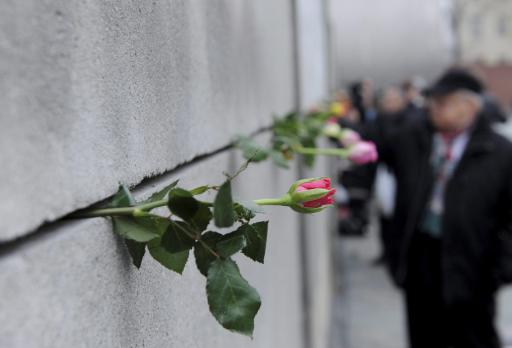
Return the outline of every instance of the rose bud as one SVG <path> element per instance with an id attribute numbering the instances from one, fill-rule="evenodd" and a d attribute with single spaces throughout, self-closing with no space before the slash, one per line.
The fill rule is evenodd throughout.
<path id="1" fill-rule="evenodd" d="M 318 178 L 312 178 L 300 180 L 292 184 L 288 192 L 280 198 L 262 199 L 255 200 L 254 203 L 261 205 L 276 205 L 287 206 L 300 213 L 314 213 L 322 210 L 329 205 L 333 205 L 334 201 L 332 197 L 335 193 L 335 189 L 331 187 L 331 181 L 329 178 L 322 177 Z"/>
<path id="2" fill-rule="evenodd" d="M 378 160 L 378 155 L 376 147 L 373 142 L 365 141 L 361 141 L 348 148 L 348 154 L 347 158 L 351 161 L 357 164 L 364 164 L 374 162 Z"/>
<path id="3" fill-rule="evenodd" d="M 350 129 L 344 129 L 341 131 L 341 135 L 339 139 L 341 145 L 345 147 L 349 147 L 354 145 L 361 141 L 361 139 L 360 135 L 356 132 Z"/>
<path id="4" fill-rule="evenodd" d="M 316 178 L 306 179 L 298 181 L 290 188 L 289 193 L 292 203 L 291 208 L 299 212 L 306 213 L 312 213 L 317 212 L 334 203 L 333 196 L 335 193 L 335 189 L 331 187 L 331 182 L 330 178 L 322 177 L 320 178 Z"/>
<path id="5" fill-rule="evenodd" d="M 334 116 L 329 117 L 326 121 L 325 120 L 326 124 L 338 124 L 338 118 Z"/>
<path id="6" fill-rule="evenodd" d="M 339 124 L 336 122 L 330 122 L 328 121 L 324 127 L 323 130 L 323 134 L 329 138 L 340 139 L 342 135 L 343 131 Z"/>

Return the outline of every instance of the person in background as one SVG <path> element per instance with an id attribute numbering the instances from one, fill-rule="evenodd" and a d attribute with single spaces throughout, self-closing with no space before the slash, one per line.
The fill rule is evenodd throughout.
<path id="1" fill-rule="evenodd" d="M 353 107 L 352 101 L 347 91 L 343 90 L 336 91 L 334 100 L 337 105 L 339 105 L 339 108 L 338 112 L 334 112 L 335 116 L 338 120 L 342 119 L 352 124 L 356 124 L 360 123 L 360 114 L 358 110 Z"/>
<path id="2" fill-rule="evenodd" d="M 392 170 L 385 163 L 381 163 L 377 166 L 374 187 L 374 193 L 379 219 L 379 233 L 381 249 L 380 255 L 375 259 L 374 264 L 379 265 L 385 263 L 387 256 L 393 230 L 393 219 L 396 195 L 396 179 Z M 393 129 L 400 126 L 405 120 L 409 116 L 406 110 L 406 106 L 407 101 L 401 89 L 394 86 L 390 86 L 385 88 L 378 102 L 378 112 L 375 127 L 381 128 L 380 132 Z"/>
<path id="3" fill-rule="evenodd" d="M 359 114 L 359 118 L 361 123 L 366 123 L 370 121 L 375 119 L 376 113 L 374 105 L 374 93 L 373 82 L 369 79 L 363 79 L 363 80 L 352 83 L 350 87 L 350 96 L 352 103 L 353 107 L 357 110 Z"/>
<path id="4" fill-rule="evenodd" d="M 405 98 L 405 94 L 398 87 L 390 86 L 385 88 L 378 102 L 378 115 L 395 115 L 400 113 L 405 110 L 405 109 L 409 101 Z"/>
<path id="5" fill-rule="evenodd" d="M 508 118 L 506 113 L 503 108 L 493 95 L 487 93 L 483 95 L 485 113 L 489 119 L 490 123 L 505 123 Z"/>
<path id="6" fill-rule="evenodd" d="M 407 112 L 416 112 L 423 108 L 425 101 L 422 92 L 426 86 L 425 81 L 420 77 L 414 77 L 403 82 L 401 88 L 406 101 L 406 106 L 405 108 Z"/>
<path id="7" fill-rule="evenodd" d="M 490 126 L 483 99 L 484 91 L 483 83 L 465 69 L 455 68 L 444 73 L 427 91 L 428 101 L 424 115 L 387 131 L 369 129 L 366 135 L 377 144 L 380 160 L 392 169 L 396 177 L 396 195 L 392 235 L 386 260 L 392 279 L 403 291 L 407 317 L 410 348 L 500 348 L 499 338 L 494 324 L 495 314 L 495 295 L 498 288 L 512 280 L 512 143 L 494 132 Z M 357 201 L 361 199 L 362 192 L 370 192 L 374 181 L 375 171 L 366 166 L 352 170 L 344 182 L 349 192 L 358 191 Z"/>
<path id="8" fill-rule="evenodd" d="M 358 124 L 343 122 L 342 126 L 352 128 L 361 133 L 364 138 L 385 138 L 384 134 L 388 134 L 398 127 L 417 118 L 419 114 L 419 109 L 407 109 L 407 100 L 399 86 L 390 86 L 383 91 L 378 99 L 378 112 L 375 119 L 364 124 Z M 395 202 L 395 179 L 392 169 L 384 163 L 366 166 L 363 170 L 368 170 L 376 180 L 374 188 L 379 216 L 380 228 L 379 233 L 381 244 L 381 254 L 376 258 L 374 263 L 378 265 L 384 263 L 392 230 L 392 220 Z M 344 187 L 343 183 L 350 180 L 352 169 L 343 171 L 339 180 L 343 188 L 339 192 L 345 192 L 352 198 L 341 203 L 338 225 L 338 233 L 343 236 L 361 236 L 365 234 L 368 222 L 368 201 L 370 197 L 366 191 L 353 186 Z M 361 169 L 355 168 L 356 175 Z M 379 137 L 374 136 L 379 133 Z"/>

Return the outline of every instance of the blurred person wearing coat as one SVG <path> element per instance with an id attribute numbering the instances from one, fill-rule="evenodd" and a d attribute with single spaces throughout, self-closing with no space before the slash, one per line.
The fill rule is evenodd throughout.
<path id="1" fill-rule="evenodd" d="M 379 217 L 379 233 L 381 248 L 381 252 L 374 262 L 375 265 L 385 264 L 390 243 L 390 237 L 393 231 L 393 222 L 394 208 L 396 193 L 396 180 L 393 171 L 384 163 L 380 163 L 377 168 L 374 186 L 374 194 Z M 400 88 L 394 86 L 390 86 L 384 89 L 378 101 L 378 113 L 375 122 L 375 127 L 399 127 L 405 120 L 409 112 L 413 111 L 407 109 L 408 101 Z"/>
<path id="2" fill-rule="evenodd" d="M 402 91 L 404 96 L 406 100 L 406 111 L 417 111 L 423 107 L 425 101 L 422 92 L 426 88 L 426 83 L 423 78 L 417 76 L 410 79 L 404 81 L 401 86 Z"/>
<path id="3" fill-rule="evenodd" d="M 496 348 L 500 346 L 499 339 L 495 326 L 495 295 L 498 288 L 512 280 L 512 143 L 494 132 L 490 126 L 483 99 L 484 85 L 467 70 L 458 68 L 447 71 L 428 91 L 428 107 L 423 116 L 394 128 L 367 128 L 365 136 L 376 142 L 379 152 L 379 159 L 392 169 L 396 177 L 396 193 L 392 240 L 387 257 L 388 267 L 393 280 L 403 290 L 406 309 L 410 348 Z M 343 183 L 351 190 L 357 190 L 359 201 L 363 191 L 370 192 L 374 179 L 375 167 L 365 166 L 349 172 Z"/>
<path id="4" fill-rule="evenodd" d="M 359 115 L 359 122 L 364 124 L 375 119 L 376 113 L 374 106 L 374 88 L 372 80 L 368 79 L 364 79 L 362 80 L 353 82 L 350 87 L 350 97 L 352 105 Z"/>

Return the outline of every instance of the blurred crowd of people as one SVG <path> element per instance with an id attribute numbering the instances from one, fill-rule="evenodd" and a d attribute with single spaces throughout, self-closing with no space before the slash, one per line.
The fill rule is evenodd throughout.
<path id="1" fill-rule="evenodd" d="M 375 207 L 378 215 L 382 253 L 375 262 L 386 266 L 392 280 L 403 291 L 406 310 L 410 348 L 445 348 L 500 347 L 499 338 L 494 325 L 496 289 L 512 280 L 512 144 L 493 130 L 493 125 L 507 121 L 507 114 L 486 89 L 480 78 L 468 69 L 457 67 L 449 69 L 432 84 L 418 77 L 376 91 L 370 79 L 353 82 L 347 91 L 338 92 L 334 106 L 340 125 L 356 130 L 366 139 L 375 142 L 380 155 L 378 163 L 343 170 L 339 177 L 343 193 L 339 198 L 339 234 L 345 236 L 363 236 L 368 225 L 370 206 Z"/>

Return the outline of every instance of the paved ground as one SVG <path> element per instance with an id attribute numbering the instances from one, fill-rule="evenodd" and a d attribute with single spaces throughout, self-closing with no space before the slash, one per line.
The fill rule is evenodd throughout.
<path id="1" fill-rule="evenodd" d="M 337 238 L 335 243 L 336 283 L 336 295 L 334 301 L 333 335 L 331 348 L 406 348 L 405 340 L 404 318 L 401 295 L 390 283 L 382 267 L 375 267 L 371 263 L 379 251 L 377 243 L 376 232 L 372 230 L 369 237 L 361 239 L 353 238 Z M 499 300 L 499 327 L 506 347 L 512 347 L 512 288 L 508 288 L 500 293 Z"/>

